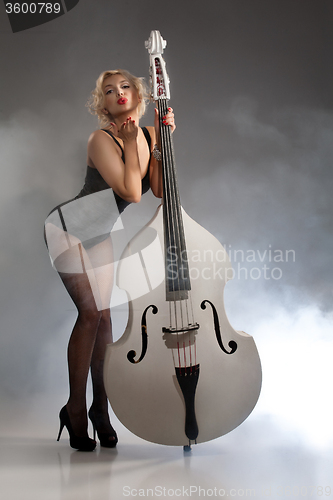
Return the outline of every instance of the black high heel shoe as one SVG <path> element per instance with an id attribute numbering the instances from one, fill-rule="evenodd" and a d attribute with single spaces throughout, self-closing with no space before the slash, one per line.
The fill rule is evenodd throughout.
<path id="1" fill-rule="evenodd" d="M 76 436 L 73 431 L 67 410 L 65 405 L 61 410 L 59 415 L 60 421 L 60 428 L 58 436 L 57 441 L 59 441 L 64 425 L 67 429 L 70 437 L 70 445 L 71 447 L 80 451 L 93 451 L 96 446 L 96 441 L 91 439 L 87 436 L 83 437 Z"/>
<path id="2" fill-rule="evenodd" d="M 97 430 L 97 434 L 100 442 L 100 446 L 108 448 L 112 448 L 116 447 L 118 440 L 118 438 L 116 432 L 111 425 L 112 432 L 108 433 L 100 433 L 97 429 L 97 427 L 95 417 L 92 408 L 89 409 L 88 415 L 92 423 L 94 435 L 94 440 L 96 436 L 96 430 Z"/>

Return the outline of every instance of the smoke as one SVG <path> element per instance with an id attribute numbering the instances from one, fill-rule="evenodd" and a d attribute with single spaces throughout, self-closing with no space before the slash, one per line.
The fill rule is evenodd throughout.
<path id="1" fill-rule="evenodd" d="M 330 425 L 332 410 L 327 398 L 333 374 L 330 360 L 333 346 L 332 329 L 332 274 L 331 257 L 333 249 L 332 222 L 333 204 L 331 195 L 332 175 L 333 113 L 316 108 L 288 107 L 274 110 L 268 114 L 259 109 L 261 105 L 248 97 L 235 98 L 228 108 L 208 112 L 206 119 L 212 122 L 210 139 L 214 145 L 218 144 L 219 161 L 207 150 L 208 161 L 214 161 L 211 171 L 200 169 L 203 174 L 199 179 L 192 180 L 189 189 L 183 193 L 184 204 L 190 215 L 213 233 L 228 251 L 234 270 L 234 279 L 226 284 L 224 302 L 229 319 L 234 328 L 247 331 L 256 340 L 263 367 L 263 388 L 255 413 L 273 416 L 290 436 L 295 432 L 311 446 L 330 446 L 333 438 Z"/>
<path id="2" fill-rule="evenodd" d="M 289 108 L 274 110 L 267 116 L 261 116 L 259 104 L 248 98 L 243 97 L 234 100 L 229 108 L 210 113 L 214 126 L 213 144 L 219 144 L 220 160 L 214 162 L 211 172 L 192 182 L 191 187 L 185 194 L 184 205 L 189 207 L 189 213 L 210 229 L 225 246 L 229 253 L 235 269 L 247 267 L 247 278 L 244 271 L 237 277 L 246 281 L 256 281 L 256 288 L 278 294 L 278 301 L 285 297 L 288 303 L 292 294 L 292 308 L 312 303 L 324 310 L 332 310 L 332 284 L 333 272 L 330 263 L 333 247 L 332 222 L 333 203 L 330 194 L 333 180 L 331 164 L 333 137 L 333 116 L 331 112 L 313 108 Z M 270 275 L 273 268 L 281 269 L 274 272 L 276 280 Z M 270 270 L 265 274 L 262 269 L 265 264 Z M 253 268 L 261 269 L 261 273 L 253 270 L 251 280 L 250 273 Z"/>
<path id="3" fill-rule="evenodd" d="M 48 213 L 56 203 L 71 195 L 80 182 L 80 172 L 74 165 L 82 165 L 82 160 L 77 153 L 80 141 L 74 132 L 69 141 L 61 121 L 71 122 L 70 108 L 61 101 L 50 101 L 38 112 L 25 109 L 13 113 L 7 122 L 1 124 L 0 135 L 0 144 L 3 161 L 2 174 L 5 181 L 0 184 L 0 228 L 2 236 L 1 264 L 1 298 L 0 307 L 2 327 L 1 349 L 2 353 L 1 372 L 2 384 L 6 391 L 15 394 L 41 387 L 42 381 L 36 371 L 36 362 L 43 348 L 43 342 L 55 333 L 64 320 L 50 313 L 50 301 L 55 300 L 57 304 L 65 309 L 72 306 L 65 305 L 67 297 L 59 295 L 56 285 L 51 287 L 45 277 L 48 273 L 48 256 L 43 240 L 43 223 Z M 49 118 L 53 117 L 52 126 Z M 57 280 L 56 274 L 52 279 Z"/>

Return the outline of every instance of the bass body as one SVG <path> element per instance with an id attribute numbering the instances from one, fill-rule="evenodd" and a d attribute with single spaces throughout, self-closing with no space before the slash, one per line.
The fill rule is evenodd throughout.
<path id="1" fill-rule="evenodd" d="M 124 333 L 120 339 L 107 347 L 104 369 L 105 388 L 112 407 L 119 420 L 132 432 L 145 440 L 166 445 L 183 445 L 208 441 L 228 433 L 244 421 L 253 409 L 259 397 L 262 376 L 259 356 L 253 338 L 246 333 L 234 330 L 228 321 L 223 304 L 223 292 L 226 281 L 232 276 L 232 270 L 228 256 L 223 247 L 216 238 L 193 220 L 181 209 L 187 249 L 186 259 L 192 284 L 187 297 L 180 297 L 175 301 L 166 301 L 164 226 L 161 205 L 151 221 L 129 243 L 122 257 L 117 272 L 118 286 L 127 292 L 129 308 L 128 324 Z M 178 259 L 171 251 L 170 261 Z"/>

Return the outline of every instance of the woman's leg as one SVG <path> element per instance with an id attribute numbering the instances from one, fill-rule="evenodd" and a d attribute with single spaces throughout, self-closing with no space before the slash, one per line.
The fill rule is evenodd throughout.
<path id="1" fill-rule="evenodd" d="M 93 389 L 93 399 L 90 412 L 99 433 L 109 435 L 109 441 L 115 441 L 115 434 L 110 422 L 108 412 L 108 402 L 103 379 L 103 371 L 105 354 L 107 345 L 112 343 L 112 326 L 110 314 L 110 303 L 113 284 L 113 265 L 112 258 L 113 252 L 111 238 L 109 238 L 87 252 L 94 269 L 94 273 L 99 292 L 101 303 L 101 316 L 98 328 L 93 352 L 91 362 L 91 373 Z M 108 254 L 108 259 L 104 258 Z"/>
<path id="2" fill-rule="evenodd" d="M 91 362 L 99 326 L 101 319 L 101 313 L 96 306 L 89 279 L 85 273 L 79 274 L 59 273 L 60 276 L 67 290 L 74 302 L 78 310 L 78 316 L 69 341 L 68 348 L 68 359 L 69 381 L 70 392 L 67 404 L 67 409 L 74 432 L 78 437 L 87 435 L 87 425 L 86 390 L 88 373 Z"/>
<path id="3" fill-rule="evenodd" d="M 116 435 L 109 419 L 108 408 L 108 402 L 103 379 L 103 372 L 105 353 L 107 345 L 112 342 L 110 314 L 110 310 L 102 310 L 102 316 L 100 321 L 92 358 L 91 367 L 91 372 L 93 388 L 93 399 L 89 414 L 92 419 L 97 431 L 101 434 L 109 435 L 106 440 L 115 441 Z"/>
<path id="4" fill-rule="evenodd" d="M 83 436 L 87 434 L 86 386 L 88 373 L 91 365 L 94 398 L 93 404 L 97 414 L 103 416 L 104 426 L 110 426 L 107 410 L 107 400 L 103 380 L 103 367 L 106 345 L 112 341 L 110 314 L 110 304 L 113 282 L 113 258 L 112 243 L 110 237 L 87 251 L 83 248 L 82 243 L 78 239 L 49 223 L 46 227 L 46 238 L 51 258 L 67 290 L 78 310 L 78 317 L 71 335 L 68 347 L 68 360 L 70 395 L 66 406 L 74 432 L 78 436 Z"/>

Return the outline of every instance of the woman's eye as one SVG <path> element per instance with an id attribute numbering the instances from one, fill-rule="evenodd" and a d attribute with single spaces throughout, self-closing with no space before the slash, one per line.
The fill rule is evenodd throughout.
<path id="1" fill-rule="evenodd" d="M 110 89 L 106 91 L 106 95 L 110 94 L 110 93 L 114 91 L 111 89 Z"/>
<path id="2" fill-rule="evenodd" d="M 125 84 L 125 86 L 124 84 L 122 88 L 127 88 L 131 87 L 127 84 Z"/>

